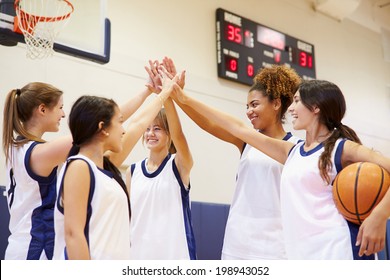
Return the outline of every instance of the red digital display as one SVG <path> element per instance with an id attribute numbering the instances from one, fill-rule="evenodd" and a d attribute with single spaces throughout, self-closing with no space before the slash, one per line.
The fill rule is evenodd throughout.
<path id="1" fill-rule="evenodd" d="M 243 33 L 241 28 L 237 26 L 231 24 L 227 24 L 226 27 L 226 39 L 232 42 L 238 43 L 239 44 L 243 44 Z"/>
<path id="2" fill-rule="evenodd" d="M 254 75 L 254 68 L 253 64 L 248 64 L 247 67 L 247 74 L 249 77 L 253 77 Z"/>
<path id="3" fill-rule="evenodd" d="M 312 68 L 313 66 L 313 59 L 312 55 L 303 51 L 299 51 L 298 54 L 298 62 L 299 66 L 307 68 Z"/>
<path id="4" fill-rule="evenodd" d="M 314 45 L 289 35 L 240 16 L 234 13 L 218 8 L 216 12 L 216 40 L 218 76 L 219 77 L 251 86 L 254 78 L 259 70 L 265 67 L 272 67 L 272 65 L 284 65 L 293 69 L 305 80 L 312 79 L 316 79 L 316 75 L 315 70 L 316 66 Z"/>
<path id="5" fill-rule="evenodd" d="M 237 72 L 238 70 L 238 60 L 235 58 L 228 56 L 225 57 L 226 66 L 226 70 L 230 71 L 231 72 Z"/>

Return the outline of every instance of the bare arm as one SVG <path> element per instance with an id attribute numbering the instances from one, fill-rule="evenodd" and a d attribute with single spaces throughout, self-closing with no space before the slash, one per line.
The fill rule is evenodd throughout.
<path id="1" fill-rule="evenodd" d="M 390 173 L 390 159 L 373 150 L 362 145 L 360 145 L 352 141 L 347 140 L 345 143 L 343 152 L 342 157 L 342 161 L 343 167 L 356 162 L 371 162 L 380 165 Z"/>
<path id="2" fill-rule="evenodd" d="M 239 149 L 240 153 L 242 152 L 244 146 L 244 142 L 240 139 L 231 134 L 228 130 L 220 126 L 216 123 L 206 118 L 196 110 L 195 111 L 192 107 L 182 103 L 180 101 L 173 93 L 172 97 L 176 103 L 196 124 L 201 128 L 212 135 L 226 142 L 228 142 L 234 145 Z M 165 57 L 162 63 L 168 73 L 172 75 L 176 75 L 177 73 L 175 65 L 171 58 Z M 180 76 L 178 84 L 183 90 L 185 83 L 185 71 L 183 71 Z"/>
<path id="3" fill-rule="evenodd" d="M 130 117 L 137 111 L 147 98 L 152 92 L 149 87 L 150 79 L 149 81 L 144 90 L 143 90 L 137 95 L 133 97 L 120 107 L 121 112 L 125 121 Z M 119 153 L 114 153 L 110 151 L 106 151 L 105 155 L 108 156 L 115 166 L 119 167 L 127 157 L 131 151 L 133 147 L 131 143 L 127 142 L 128 141 L 123 141 L 123 150 Z M 129 135 L 130 131 L 126 131 L 125 137 L 130 139 L 131 135 Z M 131 144 L 129 146 L 125 143 Z"/>
<path id="4" fill-rule="evenodd" d="M 152 122 L 157 115 L 166 99 L 170 96 L 173 88 L 173 84 L 177 81 L 178 77 L 177 76 L 172 80 L 164 75 L 162 85 L 162 89 L 159 95 L 146 106 L 142 110 L 138 110 L 133 116 L 126 130 L 126 132 L 122 139 L 123 148 L 121 153 L 115 153 L 109 152 L 108 154 L 112 163 L 117 166 L 120 166 L 127 157 L 134 147 L 146 129 L 148 125 Z"/>
<path id="5" fill-rule="evenodd" d="M 244 146 L 244 141 L 230 133 L 228 129 L 226 129 L 211 120 L 207 118 L 192 107 L 182 103 L 174 96 L 172 97 L 176 103 L 187 115 L 189 117 L 202 129 L 221 140 L 235 145 L 239 150 L 241 154 Z"/>
<path id="6" fill-rule="evenodd" d="M 179 173 L 185 185 L 188 186 L 189 182 L 190 172 L 193 165 L 193 159 L 185 136 L 182 130 L 181 123 L 173 102 L 169 97 L 164 104 L 165 109 L 170 130 L 170 134 L 173 142 L 176 148 L 175 162 L 178 168 Z"/>
<path id="7" fill-rule="evenodd" d="M 104 154 L 109 157 L 111 162 L 116 166 L 120 167 L 131 151 L 138 140 L 137 138 L 135 142 L 136 143 L 132 143 L 132 133 L 134 132 L 131 128 L 131 122 L 122 140 L 122 144 L 123 148 L 121 152 L 116 153 L 108 151 Z M 125 120 L 135 113 L 143 103 L 150 94 L 151 92 L 147 87 L 141 93 L 132 99 L 128 101 L 125 105 L 121 106 L 121 112 L 123 115 Z M 134 104 L 131 103 L 134 102 Z"/>
<path id="8" fill-rule="evenodd" d="M 31 155 L 30 161 L 30 165 L 34 173 L 40 176 L 46 177 L 49 176 L 53 169 L 65 161 L 72 146 L 72 136 L 65 136 L 54 140 L 40 144 L 33 148 Z"/>
<path id="9" fill-rule="evenodd" d="M 152 92 L 147 88 L 147 87 L 143 90 L 137 95 L 128 100 L 126 103 L 121 106 L 120 107 L 121 112 L 125 121 L 137 111 L 138 109 Z"/>
<path id="10" fill-rule="evenodd" d="M 175 85 L 175 93 L 180 102 L 191 107 L 200 114 L 214 123 L 221 127 L 225 127 L 229 129 L 230 133 L 245 142 L 256 148 L 281 163 L 284 164 L 293 145 L 293 144 L 289 142 L 268 137 L 247 126 L 240 120 L 234 117 L 216 109 L 206 105 L 187 95 L 184 92 L 179 86 Z"/>
<path id="11" fill-rule="evenodd" d="M 64 190 L 63 199 L 64 207 L 65 239 L 69 259 L 90 259 L 88 244 L 84 232 L 87 214 L 88 197 L 90 189 L 90 175 L 87 163 L 81 160 L 75 160 L 68 167 L 64 180 Z"/>
<path id="12" fill-rule="evenodd" d="M 364 254 L 369 255 L 380 251 L 384 248 L 385 244 L 386 227 L 387 221 L 390 216 L 390 187 L 387 192 L 379 204 L 375 207 L 370 215 L 361 225 L 359 231 L 357 238 L 357 245 L 362 244 L 358 255 L 362 256 Z M 342 157 L 343 167 L 355 162 L 371 162 L 380 165 L 390 173 L 390 159 L 362 145 L 347 140 L 344 146 Z"/>

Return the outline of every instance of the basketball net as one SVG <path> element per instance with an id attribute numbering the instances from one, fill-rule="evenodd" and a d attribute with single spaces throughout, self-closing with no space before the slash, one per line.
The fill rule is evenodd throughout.
<path id="1" fill-rule="evenodd" d="M 54 41 L 64 26 L 65 26 L 74 10 L 73 4 L 66 0 L 15 0 L 15 7 L 16 15 L 14 25 L 14 31 L 23 34 L 27 48 L 27 57 L 32 59 L 43 58 L 53 55 L 53 49 Z"/>

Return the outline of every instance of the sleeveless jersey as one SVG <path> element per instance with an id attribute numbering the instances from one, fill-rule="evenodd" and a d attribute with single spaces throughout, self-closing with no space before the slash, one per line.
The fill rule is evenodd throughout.
<path id="1" fill-rule="evenodd" d="M 8 181 L 6 186 L 8 206 L 10 213 L 9 229 L 11 234 L 8 239 L 8 246 L 5 253 L 5 259 L 35 260 L 44 259 L 51 259 L 53 255 L 54 239 L 54 227 L 53 212 L 56 192 L 55 188 L 57 175 L 55 167 L 48 177 L 37 176 L 32 170 L 30 166 L 30 160 L 32 151 L 39 142 L 30 141 L 19 147 L 12 147 L 12 163 L 7 160 L 7 177 Z"/>
<path id="2" fill-rule="evenodd" d="M 132 208 L 131 231 L 130 229 L 131 247 L 130 254 L 132 259 L 144 260 L 144 259 L 167 260 L 182 260 L 196 259 L 195 240 L 192 225 L 190 208 L 189 187 L 185 187 L 181 179 L 174 160 L 175 156 L 169 154 L 163 161 L 157 170 L 150 173 L 147 169 L 146 165 L 147 159 L 131 165 L 131 184 L 130 197 Z"/>
<path id="3" fill-rule="evenodd" d="M 127 196 L 119 184 L 113 177 L 111 172 L 99 168 L 90 159 L 82 155 L 78 154 L 69 158 L 62 168 L 59 175 L 57 186 L 57 192 L 58 196 L 54 215 L 55 219 L 55 229 L 56 233 L 55 242 L 54 255 L 53 259 L 67 259 L 67 253 L 64 232 L 64 209 L 62 203 L 64 175 L 68 165 L 72 160 L 79 159 L 83 160 L 88 164 L 91 177 L 87 216 L 84 233 L 87 240 L 91 259 L 96 260 L 122 260 L 129 259 L 130 244 L 129 231 L 130 226 Z"/>
<path id="4" fill-rule="evenodd" d="M 324 149 L 323 145 L 321 144 L 309 151 L 303 151 L 304 142 L 299 143 L 291 150 L 282 173 L 281 186 L 281 204 L 283 228 L 286 244 L 287 257 L 290 259 L 312 259 L 316 260 L 323 259 L 327 260 L 332 259 L 353 259 L 351 239 L 347 222 L 337 210 L 333 200 L 332 191 L 332 185 L 325 182 L 321 177 L 319 172 L 318 163 L 319 158 Z M 345 141 L 337 140 L 331 157 L 332 163 L 332 168 L 329 173 L 330 179 L 332 183 L 337 173 L 341 168 L 341 157 L 342 151 Z"/>
<path id="5" fill-rule="evenodd" d="M 282 231 L 280 205 L 280 179 L 283 165 L 256 149 L 246 144 L 241 157 L 237 175 L 236 188 L 230 209 L 225 232 L 222 254 L 222 259 L 286 259 Z M 289 133 L 282 139 L 296 144 L 300 139 Z"/>

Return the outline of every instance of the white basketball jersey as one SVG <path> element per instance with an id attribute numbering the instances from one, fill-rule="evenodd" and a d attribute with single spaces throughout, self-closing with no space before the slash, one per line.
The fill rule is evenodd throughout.
<path id="1" fill-rule="evenodd" d="M 283 165 L 263 153 L 250 145 L 246 144 L 242 154 L 238 170 L 235 193 L 231 204 L 225 232 L 222 254 L 222 259 L 286 259 L 282 231 L 280 205 L 280 179 Z M 288 133 L 283 140 L 295 143 L 300 139 Z"/>
<path id="2" fill-rule="evenodd" d="M 346 221 L 337 210 L 333 200 L 332 191 L 332 185 L 325 182 L 321 177 L 319 172 L 318 163 L 319 158 L 324 149 L 322 144 L 309 151 L 303 151 L 304 141 L 296 145 L 291 151 L 283 170 L 281 182 L 281 199 L 282 219 L 288 259 L 311 259 L 318 260 L 323 259 L 327 260 L 334 259 L 353 259 L 349 228 Z M 332 164 L 332 169 L 329 173 L 331 183 L 337 174 L 338 170 L 341 170 L 341 156 L 344 142 L 339 139 L 336 144 L 331 156 Z"/>
<path id="3" fill-rule="evenodd" d="M 7 161 L 7 183 L 6 187 L 8 204 L 10 215 L 9 229 L 11 234 L 8 240 L 9 243 L 5 255 L 5 259 L 33 260 L 46 259 L 51 259 L 53 254 L 54 240 L 54 229 L 53 210 L 56 197 L 56 193 L 55 188 L 57 175 L 55 167 L 48 177 L 42 177 L 35 174 L 32 170 L 29 164 L 32 150 L 39 143 L 31 141 L 21 146 L 12 148 L 12 163 Z"/>
<path id="4" fill-rule="evenodd" d="M 56 233 L 55 242 L 54 255 L 53 259 L 67 259 L 67 255 L 64 231 L 64 209 L 61 202 L 63 194 L 62 191 L 64 174 L 70 161 L 80 159 L 88 163 L 91 175 L 90 192 L 88 202 L 87 218 L 84 232 L 88 243 L 91 259 L 96 260 L 122 260 L 129 259 L 130 244 L 129 231 L 130 226 L 129 217 L 128 202 L 126 194 L 119 184 L 113 177 L 111 172 L 98 168 L 90 159 L 82 155 L 78 154 L 69 158 L 62 168 L 59 175 L 57 186 L 58 196 L 54 214 L 55 220 L 55 229 Z"/>
<path id="5" fill-rule="evenodd" d="M 189 194 L 189 190 L 184 185 L 181 179 L 174 161 L 175 155 L 168 155 L 156 171 L 152 172 L 148 171 L 146 165 L 147 159 L 132 165 L 131 187 L 130 196 L 132 211 L 131 228 L 130 232 L 131 242 L 131 259 L 146 260 L 144 259 L 167 260 L 187 260 L 196 258 L 195 243 L 191 219 Z"/>

